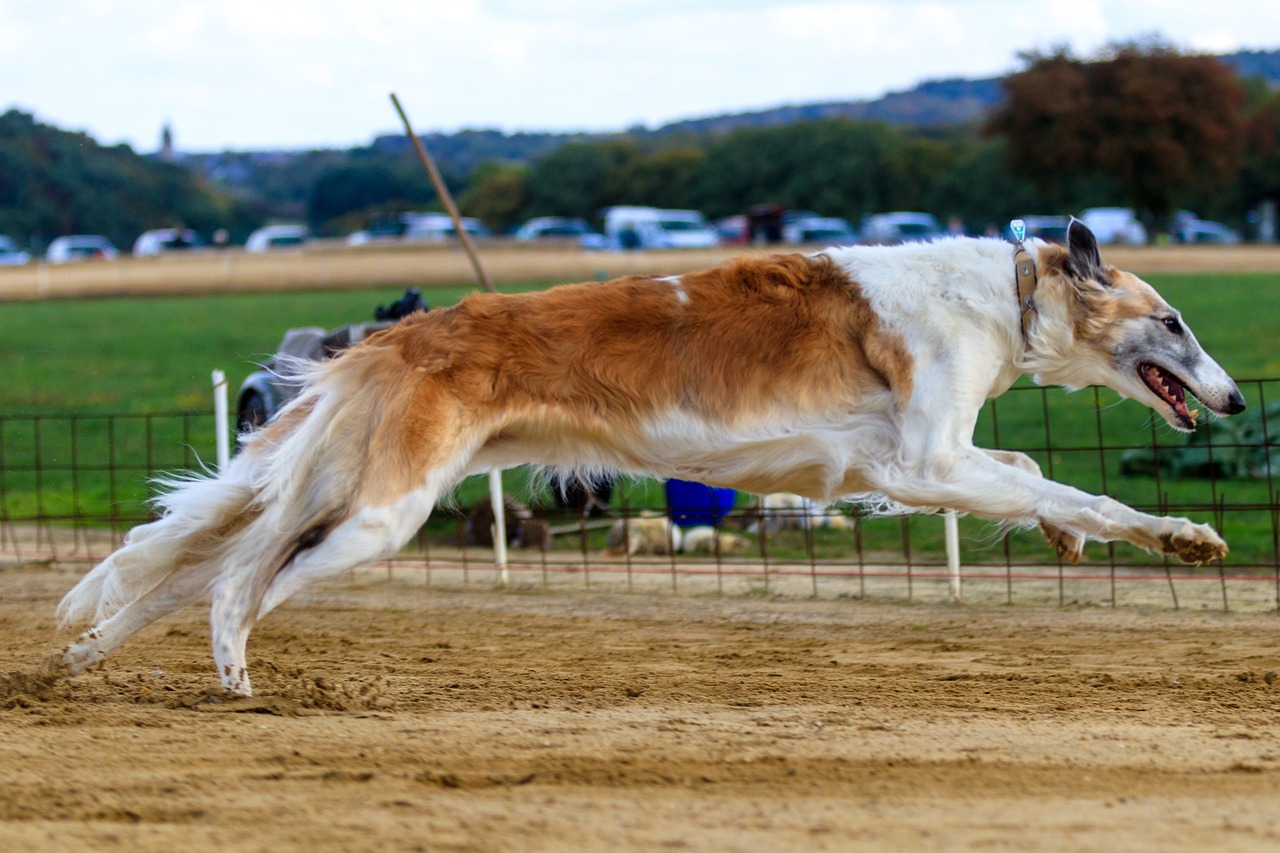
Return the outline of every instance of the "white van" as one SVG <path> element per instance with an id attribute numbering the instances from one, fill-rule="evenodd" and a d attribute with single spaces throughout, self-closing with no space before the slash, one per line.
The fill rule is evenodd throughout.
<path id="1" fill-rule="evenodd" d="M 306 226 L 298 224 L 277 224 L 262 227 L 251 233 L 246 242 L 245 247 L 246 252 L 264 252 L 275 249 L 300 247 L 310 239 L 310 232 Z"/>
<path id="2" fill-rule="evenodd" d="M 677 210 L 638 206 L 613 206 L 603 211 L 605 236 L 612 246 L 625 249 L 705 248 L 717 246 L 719 241 L 717 232 L 700 212 L 689 210 Z"/>
<path id="3" fill-rule="evenodd" d="M 451 217 L 444 213 L 407 213 L 402 216 L 406 225 L 402 239 L 442 242 L 456 237 L 456 228 Z M 462 226 L 473 239 L 482 239 L 491 236 L 491 231 L 477 218 L 461 217 Z"/>
<path id="4" fill-rule="evenodd" d="M 188 250 L 202 245 L 199 237 L 193 230 L 185 228 L 165 228 L 145 231 L 134 242 L 132 253 L 135 257 L 146 257 L 168 252 Z"/>
<path id="5" fill-rule="evenodd" d="M 1080 215 L 1080 220 L 1094 235 L 1099 243 L 1107 244 L 1116 243 L 1141 245 L 1147 243 L 1147 231 L 1131 209 L 1116 207 L 1100 207 L 1083 210 Z"/>

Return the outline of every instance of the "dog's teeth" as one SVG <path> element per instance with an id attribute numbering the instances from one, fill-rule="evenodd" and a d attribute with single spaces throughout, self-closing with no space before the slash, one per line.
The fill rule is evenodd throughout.
<path id="1" fill-rule="evenodd" d="M 1197 422 L 1200 411 L 1196 408 L 1192 408 L 1188 407 L 1188 414 L 1189 418 L 1194 426 Z"/>

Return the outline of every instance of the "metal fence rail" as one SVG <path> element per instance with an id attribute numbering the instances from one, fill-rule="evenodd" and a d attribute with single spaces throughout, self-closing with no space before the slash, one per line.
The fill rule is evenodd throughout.
<path id="1" fill-rule="evenodd" d="M 1037 530 L 1003 532 L 984 522 L 962 519 L 962 598 L 970 602 L 1116 606 L 1121 604 L 1226 609 L 1280 609 L 1280 404 L 1280 378 L 1240 382 L 1250 407 L 1246 415 L 1204 426 L 1190 443 L 1134 403 L 1117 404 L 1111 392 L 1089 391 L 1068 395 L 1058 390 L 1020 386 L 986 408 L 975 435 L 980 446 L 1025 452 L 1040 464 L 1045 475 L 1156 513 L 1182 515 L 1213 523 L 1232 545 L 1232 555 L 1220 565 L 1192 568 L 1144 553 L 1126 544 L 1090 544 L 1080 565 L 1063 564 L 1045 547 Z M 924 602 L 948 600 L 952 596 L 940 516 L 869 517 L 845 507 L 841 530 L 824 526 L 802 511 L 767 518 L 759 501 L 743 494 L 718 529 L 734 537 L 702 554 L 605 554 L 610 526 L 667 510 L 660 485 L 644 480 L 621 480 L 605 516 L 584 518 L 553 508 L 546 488 L 529 487 L 527 474 L 505 473 L 506 490 L 527 503 L 550 534 L 533 542 L 516 542 L 502 570 L 467 519 L 470 508 L 487 502 L 484 482 L 462 484 L 453 508 L 443 507 L 397 559 L 373 570 L 426 584 L 494 584 L 507 577 L 516 586 L 723 594 L 886 598 Z M 150 518 L 154 478 L 214 465 L 218 421 L 210 412 L 0 415 L 0 565 L 94 563 L 118 547 L 128 529 Z"/>

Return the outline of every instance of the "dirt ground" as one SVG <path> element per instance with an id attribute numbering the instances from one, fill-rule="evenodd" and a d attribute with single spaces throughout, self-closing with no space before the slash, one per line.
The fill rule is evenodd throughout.
<path id="1" fill-rule="evenodd" d="M 300 849 L 493 851 L 514 850 L 1255 850 L 1280 846 L 1280 658 L 1277 615 L 1097 608 L 985 607 L 656 594 L 426 589 L 372 573 L 309 593 L 266 618 L 250 640 L 257 698 L 217 702 L 204 608 L 196 605 L 144 631 L 98 671 L 69 680 L 46 674 L 46 660 L 65 638 L 55 634 L 52 610 L 78 571 L 34 566 L 0 573 L 0 847 L 7 849 Z"/>

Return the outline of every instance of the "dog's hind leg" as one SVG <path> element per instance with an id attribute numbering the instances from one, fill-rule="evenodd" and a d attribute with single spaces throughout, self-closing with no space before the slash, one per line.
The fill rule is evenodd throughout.
<path id="1" fill-rule="evenodd" d="M 239 573 L 224 577 L 215 590 L 211 614 L 213 655 L 223 690 L 229 694 L 249 696 L 252 691 L 246 660 L 247 641 L 254 624 L 289 597 L 308 585 L 339 575 L 344 572 L 394 555 L 412 536 L 425 521 L 441 489 L 429 488 L 412 493 L 391 504 L 361 508 L 318 540 L 300 549 L 282 567 L 259 567 L 255 573 Z M 272 568 L 272 575 L 263 577 L 262 571 Z"/>
<path id="2" fill-rule="evenodd" d="M 153 588 L 123 607 L 110 617 L 86 630 L 65 649 L 62 659 L 70 674 L 75 675 L 101 662 L 105 656 L 120 646 L 141 629 L 189 604 L 208 591 L 209 583 L 216 570 L 216 566 L 205 563 L 184 567 L 167 576 Z"/>

